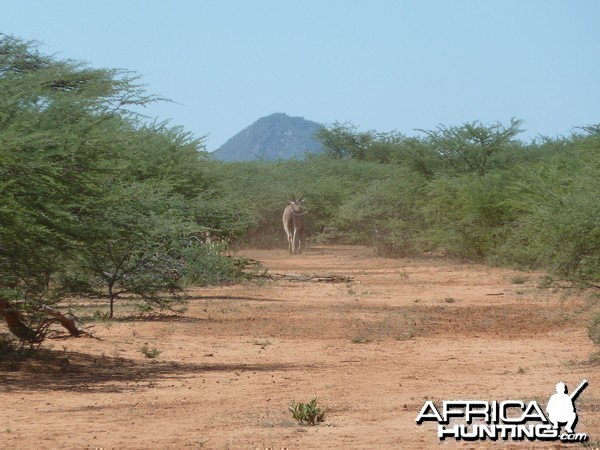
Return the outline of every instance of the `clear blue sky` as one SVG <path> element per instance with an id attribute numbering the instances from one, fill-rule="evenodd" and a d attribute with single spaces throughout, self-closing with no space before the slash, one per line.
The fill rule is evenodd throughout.
<path id="1" fill-rule="evenodd" d="M 456 125 L 476 120 L 509 124 L 511 116 L 524 120 L 522 139 L 569 134 L 573 127 L 600 123 L 600 0 L 167 0 L 0 0 L 0 32 L 42 43 L 41 52 L 62 58 L 86 61 L 91 67 L 125 68 L 140 73 L 149 93 L 169 98 L 178 103 L 153 105 L 145 113 L 181 126 L 198 137 L 206 135 L 207 150 L 215 150 L 229 138 L 259 118 L 277 111 L 327 124 L 349 121 L 363 130 L 396 131 L 414 136 L 416 128 L 432 130 L 439 124 Z"/>

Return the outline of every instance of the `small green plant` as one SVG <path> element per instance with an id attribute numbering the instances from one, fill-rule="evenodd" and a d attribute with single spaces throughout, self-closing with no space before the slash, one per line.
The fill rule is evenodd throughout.
<path id="1" fill-rule="evenodd" d="M 152 359 L 157 357 L 160 355 L 161 351 L 156 348 L 157 347 L 150 348 L 147 343 L 144 343 L 140 350 L 147 358 L 152 358 Z"/>
<path id="2" fill-rule="evenodd" d="M 521 274 L 517 274 L 513 276 L 512 276 L 510 280 L 512 284 L 522 284 L 526 283 L 529 279 L 529 277 L 525 275 Z"/>
<path id="3" fill-rule="evenodd" d="M 457 300 L 451 297 L 446 297 L 444 300 L 444 302 L 449 303 L 455 303 Z"/>
<path id="4" fill-rule="evenodd" d="M 357 344 L 371 343 L 371 339 L 367 337 L 363 336 L 357 336 L 353 338 L 352 338 L 351 342 Z"/>
<path id="5" fill-rule="evenodd" d="M 319 399 L 315 398 L 307 403 L 303 403 L 292 400 L 289 405 L 289 410 L 292 414 L 293 418 L 301 425 L 309 425 L 313 426 L 325 420 L 325 413 L 317 404 Z"/>

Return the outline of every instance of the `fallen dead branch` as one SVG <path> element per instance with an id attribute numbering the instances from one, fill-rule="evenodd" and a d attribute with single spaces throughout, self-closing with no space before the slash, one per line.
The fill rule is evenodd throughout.
<path id="1" fill-rule="evenodd" d="M 278 281 L 282 280 L 287 281 L 312 282 L 340 283 L 344 283 L 353 281 L 353 278 L 349 276 L 331 275 L 325 275 L 315 274 L 311 275 L 301 274 L 288 274 L 268 273 L 257 275 L 254 278 L 265 278 L 271 280 Z"/>
<path id="2" fill-rule="evenodd" d="M 53 308 L 47 306 L 43 308 L 45 313 L 52 317 L 66 329 L 68 330 L 71 336 L 78 337 L 84 336 L 91 337 L 96 339 L 101 340 L 100 338 L 96 336 L 90 331 L 77 326 L 74 316 L 69 314 L 65 314 Z"/>

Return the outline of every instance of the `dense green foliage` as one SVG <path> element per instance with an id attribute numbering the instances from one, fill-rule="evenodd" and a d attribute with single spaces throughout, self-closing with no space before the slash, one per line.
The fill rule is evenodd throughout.
<path id="1" fill-rule="evenodd" d="M 74 291 L 109 295 L 112 315 L 114 301 L 120 294 L 137 295 L 148 306 L 168 307 L 176 297 L 163 295 L 191 282 L 190 273 L 197 284 L 226 279 L 234 272 L 233 264 L 223 263 L 198 237 L 207 232 L 227 238 L 236 237 L 251 222 L 240 203 L 230 199 L 220 190 L 201 140 L 165 123 L 147 123 L 135 109 L 159 99 L 146 95 L 136 76 L 126 71 L 91 69 L 81 63 L 60 60 L 40 54 L 35 45 L 0 34 L 0 313 L 13 333 L 25 341 L 40 342 L 48 325 L 47 308 Z"/>
<path id="2" fill-rule="evenodd" d="M 238 163 L 224 164 L 218 169 L 225 186 L 235 192 L 244 193 L 258 223 L 245 236 L 252 245 L 281 245 L 284 241 L 280 212 L 292 195 L 305 194 L 308 232 L 313 241 L 360 243 L 372 245 L 384 256 L 415 255 L 437 250 L 457 258 L 523 268 L 545 268 L 554 280 L 585 286 L 600 286 L 600 134 L 597 126 L 589 126 L 567 138 L 539 139 L 528 144 L 515 139 L 520 132 L 521 121 L 513 119 L 508 126 L 497 123 L 490 125 L 474 122 L 455 127 L 440 126 L 436 130 L 424 132 L 422 137 L 406 137 L 397 133 L 360 132 L 354 125 L 336 123 L 321 130 L 319 136 L 326 148 L 326 155 L 309 157 L 304 161 Z"/>

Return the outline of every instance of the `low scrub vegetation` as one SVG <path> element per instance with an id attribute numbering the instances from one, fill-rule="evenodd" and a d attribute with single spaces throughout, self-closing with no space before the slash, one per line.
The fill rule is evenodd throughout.
<path id="1" fill-rule="evenodd" d="M 465 260 L 526 269 L 547 269 L 550 283 L 600 289 L 600 182 L 597 176 L 600 170 L 600 125 L 578 128 L 568 137 L 540 138 L 525 144 L 517 139 L 522 123 L 514 118 L 509 125 L 472 123 L 423 132 L 423 137 L 409 137 L 393 133 L 359 132 L 354 126 L 337 124 L 324 128 L 320 135 L 327 149 L 325 155 L 309 156 L 303 161 L 224 163 L 216 167 L 225 190 L 247 193 L 256 220 L 243 235 L 250 245 L 282 245 L 281 210 L 293 193 L 305 193 L 308 234 L 313 243 L 358 243 L 373 246 L 380 255 L 389 257 L 440 254 Z"/>
<path id="2" fill-rule="evenodd" d="M 318 405 L 318 398 L 314 398 L 307 403 L 297 402 L 293 399 L 289 405 L 289 410 L 292 414 L 292 416 L 300 425 L 309 425 L 313 426 L 325 420 L 325 412 Z"/>
<path id="3" fill-rule="evenodd" d="M 162 352 L 155 347 L 149 348 L 151 347 L 147 344 L 149 343 L 144 343 L 140 349 L 141 353 L 148 358 L 152 359 L 157 358 L 160 354 Z"/>

